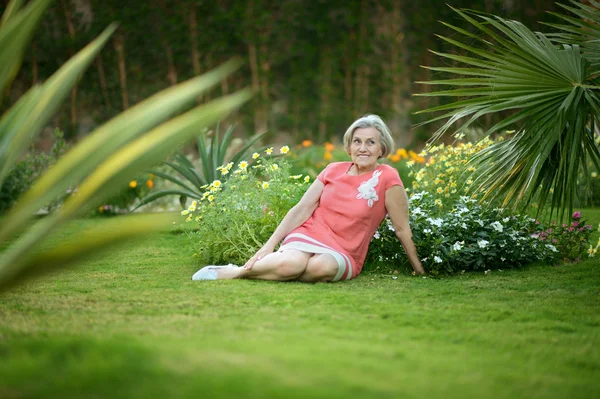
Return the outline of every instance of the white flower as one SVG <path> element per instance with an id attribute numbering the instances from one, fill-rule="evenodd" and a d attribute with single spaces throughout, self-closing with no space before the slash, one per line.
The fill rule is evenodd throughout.
<path id="1" fill-rule="evenodd" d="M 412 214 L 415 215 L 425 215 L 421 209 L 422 208 L 418 207 L 413 210 L 412 209 Z"/>
<path id="2" fill-rule="evenodd" d="M 457 241 L 453 244 L 452 249 L 456 251 L 460 251 L 463 247 L 464 245 L 464 241 Z"/>
<path id="3" fill-rule="evenodd" d="M 433 225 L 437 227 L 441 227 L 443 223 L 443 219 L 439 218 L 434 219 L 430 218 L 427 218 L 427 221 Z"/>
<path id="4" fill-rule="evenodd" d="M 492 272 L 491 271 L 490 269 L 487 270 L 483 273 L 486 275 Z"/>
<path id="5" fill-rule="evenodd" d="M 489 241 L 481 239 L 482 240 L 478 240 L 477 243 L 480 248 L 482 248 L 482 249 L 487 247 L 489 243 Z"/>
<path id="6" fill-rule="evenodd" d="M 377 239 L 381 238 L 380 237 L 380 234 L 378 230 L 376 230 L 374 234 L 374 238 Z"/>
<path id="7" fill-rule="evenodd" d="M 475 220 L 476 224 L 477 223 L 482 227 L 483 227 L 485 223 L 480 219 Z"/>
<path id="8" fill-rule="evenodd" d="M 425 229 L 422 231 L 426 234 L 429 234 L 433 231 L 429 229 Z"/>
<path id="9" fill-rule="evenodd" d="M 552 251 L 555 252 L 559 252 L 557 248 L 554 245 L 550 244 L 546 244 L 546 247 Z"/>
<path id="10" fill-rule="evenodd" d="M 491 224 L 491 228 L 492 226 L 496 231 L 501 232 L 503 232 L 503 225 L 497 221 Z"/>
<path id="11" fill-rule="evenodd" d="M 442 259 L 440 257 L 436 256 L 434 256 L 434 261 L 437 263 L 442 263 Z"/>
<path id="12" fill-rule="evenodd" d="M 506 223 L 511 219 L 508 217 L 506 217 L 502 219 L 502 222 Z"/>
<path id="13" fill-rule="evenodd" d="M 506 259 L 507 258 L 502 257 L 500 258 L 503 263 Z"/>

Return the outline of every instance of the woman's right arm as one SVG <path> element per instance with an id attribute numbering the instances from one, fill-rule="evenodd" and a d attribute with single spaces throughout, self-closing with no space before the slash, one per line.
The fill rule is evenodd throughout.
<path id="1" fill-rule="evenodd" d="M 316 179 L 309 188 L 298 203 L 290 209 L 279 225 L 269 239 L 257 253 L 248 260 L 244 266 L 247 269 L 251 269 L 254 263 L 268 254 L 273 252 L 276 246 L 293 230 L 301 225 L 311 216 L 318 205 L 323 191 L 324 185 L 319 179 Z"/>

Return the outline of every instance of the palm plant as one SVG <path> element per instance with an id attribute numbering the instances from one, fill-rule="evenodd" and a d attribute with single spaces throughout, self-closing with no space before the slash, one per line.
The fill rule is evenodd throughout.
<path id="1" fill-rule="evenodd" d="M 177 188 L 158 191 L 143 198 L 136 209 L 159 198 L 170 195 L 179 195 L 181 204 L 184 208 L 187 197 L 200 199 L 206 186 L 217 179 L 226 180 L 227 175 L 221 176 L 217 174 L 219 167 L 224 165 L 227 151 L 231 143 L 235 125 L 230 126 L 226 131 L 221 141 L 218 124 L 210 140 L 210 145 L 206 145 L 206 139 L 207 133 L 203 133 L 196 139 L 197 147 L 202 166 L 200 170 L 180 151 L 175 154 L 172 161 L 166 161 L 162 163 L 177 172 L 183 177 L 171 175 L 157 170 L 150 171 L 155 175 L 176 184 Z M 253 137 L 228 160 L 234 164 L 247 157 L 253 145 L 264 136 L 266 132 Z"/>
<path id="2" fill-rule="evenodd" d="M 236 61 L 231 61 L 210 72 L 165 90 L 129 109 L 98 128 L 72 148 L 29 189 L 3 219 L 0 228 L 0 245 L 5 246 L 0 259 L 0 291 L 26 277 L 57 267 L 63 267 L 77 261 L 91 253 L 149 232 L 169 227 L 170 215 L 134 217 L 126 220 L 114 219 L 91 232 L 64 239 L 56 231 L 67 222 L 113 194 L 132 177 L 158 163 L 194 136 L 199 129 L 215 123 L 250 97 L 249 91 L 245 90 L 192 109 L 170 120 L 172 115 L 195 101 L 201 93 L 216 85 L 241 65 Z M 79 77 L 104 45 L 116 28 L 112 24 L 96 39 L 69 60 L 43 84 L 36 85 L 23 95 L 0 119 L 0 187 L 10 168 L 22 155 L 67 95 Z M 0 93 L 8 86 L 16 74 L 26 47 L 50 0 L 33 0 L 24 7 L 21 0 L 14 0 L 9 3 L 0 23 Z M 36 221 L 33 217 L 34 213 L 73 185 L 78 185 L 77 194 L 68 198 L 60 209 L 47 217 Z M 54 236 L 52 249 L 45 243 L 48 236 Z"/>
<path id="3" fill-rule="evenodd" d="M 469 10 L 454 10 L 478 31 L 473 32 L 445 23 L 449 27 L 462 36 L 463 40 L 440 36 L 444 40 L 463 50 L 467 55 L 432 52 L 442 58 L 464 64 L 460 67 L 425 67 L 435 71 L 455 75 L 448 79 L 420 82 L 424 84 L 450 86 L 449 90 L 437 91 L 418 95 L 454 98 L 452 102 L 419 112 L 443 112 L 424 123 L 447 120 L 434 134 L 433 140 L 437 140 L 459 120 L 467 119 L 457 132 L 463 131 L 485 115 L 506 112 L 510 115 L 486 130 L 485 136 L 517 124 L 518 130 L 510 139 L 484 150 L 472 161 L 478 169 L 475 184 L 489 198 L 501 198 L 505 204 L 529 203 L 533 198 L 538 198 L 540 211 L 546 203 L 550 203 L 550 217 L 556 209 L 559 217 L 563 218 L 568 209 L 571 214 L 577 189 L 577 172 L 586 168 L 586 160 L 591 159 L 596 165 L 600 165 L 600 152 L 594 142 L 594 131 L 600 118 L 600 72 L 597 48 L 600 35 L 600 22 L 597 9 L 573 2 L 578 8 L 568 7 L 577 18 L 563 16 L 571 25 L 554 25 L 565 31 L 550 37 L 539 32 L 533 32 L 518 22 Z M 592 0 L 593 6 L 598 7 L 598 3 Z"/>

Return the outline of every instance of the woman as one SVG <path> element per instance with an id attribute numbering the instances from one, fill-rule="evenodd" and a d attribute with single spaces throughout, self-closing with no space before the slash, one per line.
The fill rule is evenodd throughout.
<path id="1" fill-rule="evenodd" d="M 307 282 L 348 280 L 357 276 L 361 271 L 371 238 L 386 215 L 389 214 L 396 235 L 401 242 L 416 274 L 425 274 L 417 254 L 408 220 L 408 199 L 397 170 L 387 165 L 378 163 L 379 159 L 385 157 L 394 150 L 394 141 L 387 126 L 378 115 L 366 115 L 353 123 L 343 136 L 344 147 L 352 161 L 331 163 L 323 170 L 298 203 L 289 211 L 270 238 L 256 254 L 249 259 L 243 267 L 233 266 L 205 266 L 193 276 L 193 280 L 229 279 L 242 278 L 285 281 L 293 280 Z M 275 253 L 276 247 L 283 239 L 283 243 Z"/>

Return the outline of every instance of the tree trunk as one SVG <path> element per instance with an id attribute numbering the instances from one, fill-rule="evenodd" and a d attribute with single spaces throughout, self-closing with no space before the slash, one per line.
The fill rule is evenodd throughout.
<path id="1" fill-rule="evenodd" d="M 318 142 L 323 143 L 327 138 L 327 122 L 330 106 L 329 102 L 330 100 L 331 82 L 332 66 L 332 62 L 330 54 L 331 52 L 329 48 L 325 47 L 322 51 L 321 62 L 322 68 L 320 98 L 319 126 L 318 131 Z"/>
<path id="2" fill-rule="evenodd" d="M 114 36 L 113 43 L 115 49 L 117 53 L 118 59 L 118 63 L 120 79 L 121 96 L 122 102 L 122 106 L 123 110 L 128 109 L 129 105 L 127 86 L 127 80 L 125 59 L 124 52 L 124 38 L 122 34 L 118 34 Z"/>
<path id="3" fill-rule="evenodd" d="M 251 82 L 252 90 L 255 95 L 259 93 L 260 88 L 260 84 L 258 66 L 256 47 L 254 43 L 248 44 L 249 63 L 251 71 Z M 260 121 L 260 117 L 259 112 L 260 106 L 255 104 L 254 111 L 254 125 L 255 133 L 259 133 Z"/>
<path id="4" fill-rule="evenodd" d="M 197 18 L 196 6 L 192 4 L 189 11 L 189 29 L 191 49 L 192 66 L 193 66 L 194 75 L 197 76 L 201 74 L 200 58 L 200 54 L 198 50 L 199 44 L 198 45 Z M 203 96 L 201 94 L 197 100 L 198 103 L 202 103 Z"/>
<path id="5" fill-rule="evenodd" d="M 75 29 L 71 17 L 69 6 L 67 5 L 65 0 L 62 0 L 61 3 L 63 9 L 71 43 L 69 52 L 72 58 L 74 54 L 73 43 L 75 36 Z M 77 83 L 72 87 L 71 94 L 70 108 L 71 120 L 71 126 L 75 129 L 77 122 Z"/>
<path id="6" fill-rule="evenodd" d="M 36 42 L 33 42 L 32 45 L 32 84 L 34 85 L 36 84 L 38 80 L 38 76 L 39 72 L 38 73 L 37 54 L 37 49 Z"/>
<path id="7" fill-rule="evenodd" d="M 103 96 L 105 102 L 105 106 L 110 109 L 110 102 L 106 78 L 103 66 L 101 53 L 100 55 L 99 53 L 95 61 L 99 77 L 101 87 Z"/>

